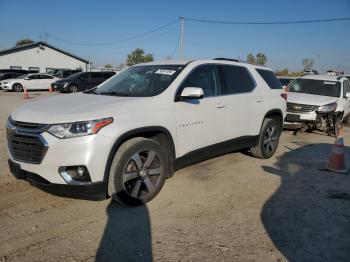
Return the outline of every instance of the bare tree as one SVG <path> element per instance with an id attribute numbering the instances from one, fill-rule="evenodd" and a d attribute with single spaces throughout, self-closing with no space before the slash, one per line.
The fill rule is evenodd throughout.
<path id="1" fill-rule="evenodd" d="M 303 63 L 304 70 L 309 70 L 313 67 L 314 61 L 312 58 L 306 58 L 302 60 L 302 65 Z"/>

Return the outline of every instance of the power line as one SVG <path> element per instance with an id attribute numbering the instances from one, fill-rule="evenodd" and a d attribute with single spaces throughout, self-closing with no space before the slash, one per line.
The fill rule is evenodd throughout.
<path id="1" fill-rule="evenodd" d="M 151 30 L 144 33 L 127 38 L 113 41 L 101 43 L 89 43 L 75 42 L 63 39 L 50 34 L 50 37 L 56 40 L 66 43 L 76 45 L 96 46 L 99 45 L 109 45 L 126 42 L 129 41 L 140 38 L 158 31 L 164 28 L 168 27 L 173 24 L 177 22 L 178 22 L 179 18 L 168 23 Z"/>
<path id="2" fill-rule="evenodd" d="M 315 23 L 329 22 L 344 21 L 350 21 L 350 17 L 338 18 L 319 19 L 311 20 L 305 20 L 285 21 L 276 21 L 266 22 L 246 21 L 226 21 L 212 20 L 200 19 L 185 17 L 186 21 L 189 21 L 202 23 L 223 24 L 227 24 L 248 25 L 269 25 L 290 24 L 294 24 Z"/>
<path id="3" fill-rule="evenodd" d="M 166 30 L 151 37 L 145 38 L 143 41 L 143 43 L 153 41 L 157 39 L 161 38 L 174 32 L 177 30 L 178 30 L 178 24 L 177 26 L 173 26 Z M 127 48 L 129 48 L 129 45 L 125 46 L 127 45 L 120 46 L 120 45 L 117 47 L 98 49 L 88 50 L 84 50 L 84 52 L 95 53 L 105 53 L 113 51 L 121 50 Z M 74 52 L 78 52 L 82 50 L 81 48 L 77 49 L 71 48 L 69 48 L 69 51 Z"/>

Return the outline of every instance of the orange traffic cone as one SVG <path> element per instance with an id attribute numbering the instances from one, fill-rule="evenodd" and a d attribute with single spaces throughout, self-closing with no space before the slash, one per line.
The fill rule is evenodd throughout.
<path id="1" fill-rule="evenodd" d="M 343 131 L 341 125 L 338 130 L 336 139 L 335 143 L 332 148 L 332 152 L 327 165 L 325 169 L 329 171 L 331 171 L 346 174 L 344 173 L 348 173 L 347 167 L 346 166 L 344 148 Z"/>
<path id="2" fill-rule="evenodd" d="M 30 98 L 28 93 L 27 88 L 24 88 L 24 94 L 23 99 L 29 99 Z"/>

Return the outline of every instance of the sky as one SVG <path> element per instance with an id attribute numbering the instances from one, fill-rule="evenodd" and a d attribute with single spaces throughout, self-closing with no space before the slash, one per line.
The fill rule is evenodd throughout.
<path id="1" fill-rule="evenodd" d="M 227 0 L 210 1 L 206 0 L 146 1 L 136 0 L 120 1 L 60 0 L 52 1 L 0 0 L 0 49 L 12 47 L 18 39 L 30 38 L 36 41 L 43 40 L 44 31 L 48 34 L 48 43 L 87 59 L 97 66 L 102 66 L 108 63 L 115 65 L 125 62 L 127 54 L 136 48 L 142 48 L 147 53 L 152 53 L 157 61 L 169 57 L 179 59 L 180 22 L 178 18 L 184 15 L 184 58 L 189 59 L 203 59 L 219 57 L 240 58 L 245 60 L 248 53 L 264 52 L 268 59 L 267 66 L 277 70 L 285 68 L 292 70 L 302 70 L 302 58 L 314 58 L 314 68 L 323 73 L 329 69 L 343 70 L 350 74 L 350 21 L 283 25 L 235 25 L 196 23 L 185 18 L 191 18 L 226 21 L 245 21 L 262 22 L 303 20 L 350 17 L 350 0 L 272 0 L 268 1 L 252 0 L 239 1 Z M 151 31 L 172 22 L 173 23 L 157 31 L 129 41 L 118 41 Z"/>

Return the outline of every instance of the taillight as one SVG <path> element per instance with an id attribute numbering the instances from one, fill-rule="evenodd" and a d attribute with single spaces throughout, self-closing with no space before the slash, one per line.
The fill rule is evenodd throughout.
<path id="1" fill-rule="evenodd" d="M 287 93 L 281 93 L 281 97 L 287 101 Z"/>

